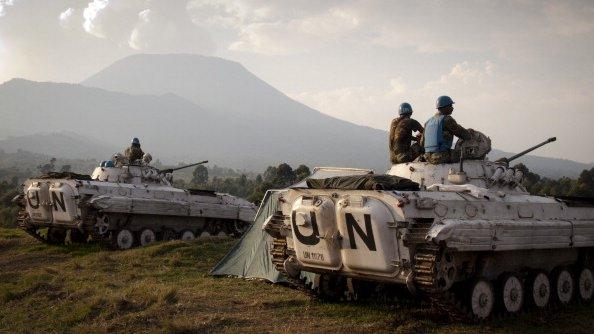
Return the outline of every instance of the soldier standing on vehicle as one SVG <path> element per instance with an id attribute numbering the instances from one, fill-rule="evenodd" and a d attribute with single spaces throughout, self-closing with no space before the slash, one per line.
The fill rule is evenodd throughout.
<path id="1" fill-rule="evenodd" d="M 422 152 L 419 144 L 420 140 L 419 138 L 423 132 L 423 128 L 419 122 L 411 118 L 413 111 L 412 107 L 409 103 L 403 102 L 399 108 L 399 117 L 392 120 L 390 128 L 389 142 L 390 154 L 390 159 L 393 164 L 400 163 L 410 162 L 417 158 Z M 418 137 L 413 137 L 413 132 L 419 132 Z M 413 140 L 417 143 L 412 144 Z"/>
<path id="2" fill-rule="evenodd" d="M 454 109 L 453 107 L 454 101 L 448 96 L 440 96 L 436 102 L 436 107 L 439 112 L 425 123 L 425 130 L 423 138 L 425 153 L 424 157 L 429 162 L 433 164 L 450 163 L 460 159 L 460 157 L 452 154 L 453 137 L 455 136 L 462 140 L 470 140 L 472 130 L 468 130 L 457 124 L 457 123 L 451 115 Z"/>
<path id="3" fill-rule="evenodd" d="M 140 142 L 138 138 L 133 138 L 132 142 L 130 147 L 126 148 L 124 154 L 128 159 L 130 163 L 132 163 L 137 160 L 142 159 L 144 153 L 140 147 Z"/>

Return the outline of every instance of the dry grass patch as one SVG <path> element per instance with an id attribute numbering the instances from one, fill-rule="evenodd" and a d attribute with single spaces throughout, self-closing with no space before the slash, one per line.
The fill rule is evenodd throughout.
<path id="1" fill-rule="evenodd" d="M 410 298 L 395 304 L 378 302 L 372 303 L 331 303 L 314 300 L 308 295 L 296 290 L 259 281 L 212 277 L 207 273 L 235 242 L 235 240 L 216 238 L 189 242 L 173 241 L 127 251 L 109 251 L 94 245 L 56 247 L 43 245 L 17 230 L 0 229 L 0 244 L 7 247 L 0 252 L 0 332 L 128 332 L 213 333 L 266 332 L 333 333 L 337 332 L 360 333 L 380 332 L 419 333 L 431 332 L 464 333 L 487 331 L 496 333 L 523 332 L 541 333 L 551 331 L 584 333 L 593 331 L 592 306 L 573 306 L 564 310 L 554 310 L 496 321 L 485 326 L 466 325 L 448 323 L 427 309 L 426 305 Z"/>

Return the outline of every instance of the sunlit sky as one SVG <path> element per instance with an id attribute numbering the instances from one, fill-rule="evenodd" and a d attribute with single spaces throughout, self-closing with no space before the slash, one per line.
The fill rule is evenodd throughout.
<path id="1" fill-rule="evenodd" d="M 530 0 L 474 1 L 340 1 L 98 0 L 0 0 L 0 83 L 15 77 L 41 81 L 78 82 L 124 56 L 136 53 L 195 53 L 222 57 L 240 62 L 249 70 L 289 96 L 324 113 L 359 124 L 386 130 L 402 101 L 412 102 L 416 118 L 423 123 L 433 112 L 436 96 L 448 94 L 456 101 L 454 116 L 462 125 L 482 131 L 491 137 L 496 148 L 515 152 L 554 135 L 560 140 L 540 150 L 537 154 L 588 162 L 594 160 L 594 1 L 534 1 Z"/>

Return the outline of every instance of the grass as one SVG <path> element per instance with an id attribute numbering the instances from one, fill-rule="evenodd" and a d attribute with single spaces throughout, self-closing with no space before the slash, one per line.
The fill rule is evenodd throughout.
<path id="1" fill-rule="evenodd" d="M 448 323 L 416 301 L 410 300 L 397 304 L 371 303 L 331 303 L 314 300 L 302 292 L 278 285 L 232 278 L 213 278 L 207 273 L 236 241 L 227 239 L 214 239 L 189 242 L 174 241 L 126 251 L 109 251 L 94 245 L 46 246 L 15 229 L 0 229 L 0 332 L 92 332 L 167 332 L 171 333 L 248 332 L 258 333 L 267 332 L 315 333 L 324 332 L 470 333 L 486 331 L 496 333 L 536 333 L 555 332 L 592 333 L 594 329 L 594 305 L 579 305 L 523 315 L 515 318 L 494 321 L 485 325 L 475 325 Z"/>

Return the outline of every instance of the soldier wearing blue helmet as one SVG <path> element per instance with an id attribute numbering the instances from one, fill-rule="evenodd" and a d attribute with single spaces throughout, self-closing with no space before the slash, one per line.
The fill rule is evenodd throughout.
<path id="1" fill-rule="evenodd" d="M 126 149 L 124 153 L 130 163 L 133 163 L 143 157 L 144 153 L 140 147 L 140 143 L 139 139 L 135 137 L 135 138 L 132 139 L 131 146 L 127 148 Z"/>
<path id="2" fill-rule="evenodd" d="M 390 155 L 390 159 L 393 164 L 400 163 L 410 162 L 417 158 L 422 152 L 419 144 L 420 140 L 418 137 L 413 137 L 413 132 L 419 132 L 419 136 L 423 133 L 423 128 L 419 122 L 411 118 L 413 111 L 412 107 L 409 103 L 405 102 L 399 106 L 399 117 L 392 120 L 390 128 L 389 143 Z M 415 140 L 415 144 L 411 143 Z"/>
<path id="3" fill-rule="evenodd" d="M 453 107 L 454 101 L 448 96 L 440 96 L 436 102 L 436 108 L 439 112 L 425 123 L 425 132 L 423 138 L 423 144 L 425 152 L 424 156 L 427 161 L 434 164 L 447 163 L 455 162 L 459 157 L 452 153 L 453 136 L 455 136 L 463 140 L 469 140 L 471 137 L 471 132 L 458 124 L 451 115 L 454 109 Z"/>

